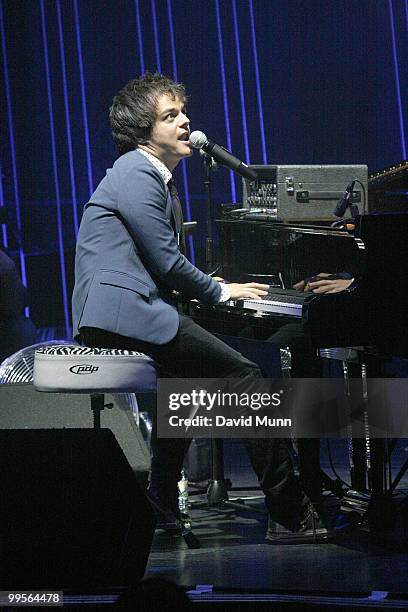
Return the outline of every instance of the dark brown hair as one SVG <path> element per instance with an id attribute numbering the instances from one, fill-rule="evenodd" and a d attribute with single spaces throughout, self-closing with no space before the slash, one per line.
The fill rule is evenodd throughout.
<path id="1" fill-rule="evenodd" d="M 134 149 L 140 144 L 144 144 L 149 140 L 153 126 L 157 117 L 157 110 L 158 100 L 163 94 L 167 94 L 174 99 L 179 98 L 184 102 L 186 97 L 184 86 L 161 74 L 146 73 L 142 76 L 132 80 L 120 90 L 113 100 L 109 115 L 113 138 L 122 154 Z"/>

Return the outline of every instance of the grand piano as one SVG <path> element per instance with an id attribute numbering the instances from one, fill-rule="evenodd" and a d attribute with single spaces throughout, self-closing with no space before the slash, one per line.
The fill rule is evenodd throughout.
<path id="1" fill-rule="evenodd" d="M 376 346 L 383 354 L 408 355 L 407 301 L 405 287 L 408 277 L 408 163 L 404 162 L 368 177 L 370 214 L 358 216 L 345 229 L 319 224 L 288 224 L 262 220 L 235 219 L 229 211 L 217 220 L 220 249 L 220 274 L 227 280 L 238 282 L 260 281 L 270 285 L 270 293 L 266 300 L 256 301 L 244 300 L 213 307 L 192 303 L 189 313 L 201 324 L 215 332 L 242 336 L 251 327 L 251 336 L 261 339 L 283 324 L 300 318 L 315 347 Z M 349 289 L 338 294 L 316 295 L 294 291 L 293 286 L 301 280 L 322 273 L 347 274 L 355 280 Z"/>
<path id="2" fill-rule="evenodd" d="M 271 285 L 268 296 L 260 301 L 242 300 L 210 307 L 192 301 L 189 309 L 190 315 L 202 326 L 225 337 L 240 336 L 262 340 L 268 338 L 281 325 L 300 320 L 315 349 L 346 348 L 355 347 L 360 359 L 359 369 L 366 378 L 383 375 L 382 365 L 393 356 L 408 357 L 408 300 L 406 290 L 408 276 L 408 163 L 404 162 L 369 177 L 370 214 L 355 217 L 352 225 L 341 228 L 312 224 L 284 224 L 263 219 L 257 220 L 234 219 L 230 213 L 218 219 L 221 270 L 217 274 L 235 282 L 259 281 Z M 370 489 L 371 518 L 376 529 L 390 512 L 390 496 L 402 474 L 393 482 L 386 477 L 386 458 L 390 450 L 389 441 L 360 439 L 354 441 L 352 486 L 361 491 Z M 334 294 L 319 295 L 294 291 L 293 285 L 303 279 L 311 277 L 323 272 L 334 274 L 348 273 L 355 280 L 347 290 Z M 361 381 L 359 391 L 365 395 L 367 381 Z M 349 375 L 357 376 L 355 366 L 351 366 Z"/>
<path id="3" fill-rule="evenodd" d="M 408 214 L 398 213 L 357 216 L 354 232 L 315 226 L 300 226 L 266 222 L 219 220 L 222 247 L 221 273 L 225 278 L 240 282 L 260 281 L 270 285 L 270 293 L 267 298 L 260 301 L 241 300 L 213 307 L 192 303 L 190 313 L 199 323 L 215 332 L 236 335 L 251 327 L 253 337 L 261 339 L 270 335 L 278 326 L 300 318 L 316 347 L 355 346 L 378 346 L 382 351 L 396 355 L 408 354 L 408 328 L 407 324 L 408 302 L 405 290 L 408 279 Z M 293 290 L 293 285 L 303 279 L 322 273 L 347 273 L 355 279 L 349 289 L 338 294 L 317 295 Z"/>

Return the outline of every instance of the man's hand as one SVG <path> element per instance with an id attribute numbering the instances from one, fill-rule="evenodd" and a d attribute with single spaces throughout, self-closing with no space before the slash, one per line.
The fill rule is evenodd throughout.
<path id="1" fill-rule="evenodd" d="M 337 293 L 345 290 L 352 284 L 354 279 L 324 279 L 313 282 L 306 283 L 304 291 L 311 291 L 317 294 L 322 294 Z"/>
<path id="2" fill-rule="evenodd" d="M 305 280 L 302 280 L 293 285 L 293 289 L 297 290 L 298 291 L 306 291 L 306 284 L 307 284 Z"/>
<path id="3" fill-rule="evenodd" d="M 318 273 L 320 274 L 305 280 L 301 280 L 292 287 L 299 291 L 310 291 L 318 294 L 329 293 L 335 293 L 343 291 L 351 285 L 354 279 L 333 278 L 335 275 L 328 273 Z"/>
<path id="4" fill-rule="evenodd" d="M 245 298 L 256 299 L 260 299 L 268 294 L 269 285 L 253 282 L 248 283 L 230 283 L 228 287 L 231 293 L 231 299 L 240 299 Z"/>

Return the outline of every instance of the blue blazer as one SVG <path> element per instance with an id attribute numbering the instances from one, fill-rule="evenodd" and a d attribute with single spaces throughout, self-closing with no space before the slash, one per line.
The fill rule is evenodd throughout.
<path id="1" fill-rule="evenodd" d="M 107 173 L 85 207 L 78 235 L 75 264 L 75 284 L 72 301 L 73 311 L 73 332 L 75 338 L 82 326 L 94 327 L 156 344 L 168 343 L 177 333 L 179 322 L 178 312 L 171 291 L 176 290 L 187 298 L 196 298 L 205 303 L 213 304 L 218 302 L 221 291 L 220 284 L 191 264 L 179 251 L 172 224 L 173 218 L 171 197 L 160 173 L 139 151 L 135 150 L 121 156 Z"/>

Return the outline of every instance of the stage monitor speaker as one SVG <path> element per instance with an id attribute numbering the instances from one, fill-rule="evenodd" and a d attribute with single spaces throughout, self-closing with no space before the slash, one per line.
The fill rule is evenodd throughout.
<path id="1" fill-rule="evenodd" d="M 91 428 L 93 424 L 93 418 L 90 399 L 90 395 L 59 393 L 42 393 L 35 390 L 32 384 L 0 384 L 0 429 L 32 429 Z M 142 484 L 146 482 L 150 468 L 150 453 L 136 423 L 125 394 L 117 394 L 113 395 L 105 394 L 105 404 L 112 404 L 112 407 L 104 410 L 101 415 L 101 426 L 112 431 L 124 453 L 130 465 Z"/>
<path id="2" fill-rule="evenodd" d="M 34 429 L 30 430 L 0 430 L 0 590 L 55 589 L 55 590 L 124 587 L 135 585 L 143 576 L 154 532 L 155 522 L 153 512 L 112 432 L 106 429 Z"/>

